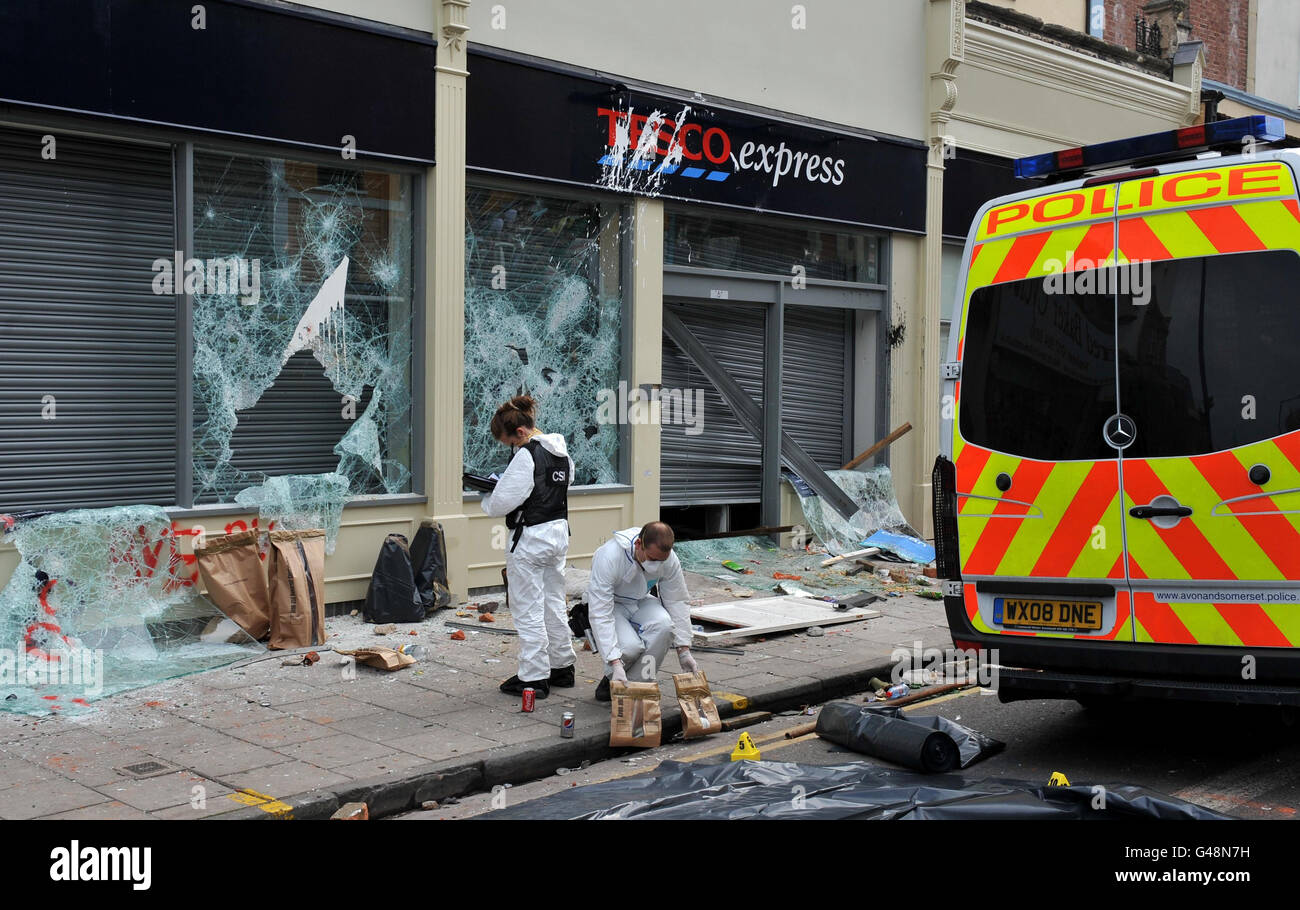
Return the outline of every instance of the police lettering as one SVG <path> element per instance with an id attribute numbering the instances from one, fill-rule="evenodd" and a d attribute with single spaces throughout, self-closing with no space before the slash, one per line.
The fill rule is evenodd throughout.
<path id="1" fill-rule="evenodd" d="M 1285 165 L 1279 161 L 1261 164 L 1160 175 L 1118 185 L 1118 195 L 1115 186 L 1101 186 L 1047 195 L 1035 200 L 1015 202 L 994 208 L 986 214 L 980 234 L 983 239 L 1075 221 L 1096 219 L 1121 212 L 1131 214 L 1186 205 L 1254 197 L 1287 195 L 1294 193 L 1294 186 Z"/>

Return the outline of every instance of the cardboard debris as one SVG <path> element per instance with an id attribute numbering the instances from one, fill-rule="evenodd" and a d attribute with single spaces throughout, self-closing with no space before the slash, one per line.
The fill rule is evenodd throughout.
<path id="1" fill-rule="evenodd" d="M 352 650 L 336 649 L 337 654 L 353 656 L 358 663 L 362 663 L 385 671 L 395 671 L 416 663 L 416 658 L 390 648 L 376 646 L 360 648 Z"/>

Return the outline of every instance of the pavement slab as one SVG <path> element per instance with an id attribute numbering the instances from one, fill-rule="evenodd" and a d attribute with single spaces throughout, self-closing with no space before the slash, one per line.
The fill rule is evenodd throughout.
<path id="1" fill-rule="evenodd" d="M 228 797 L 231 789 L 250 788 L 293 804 L 295 818 L 326 817 L 341 797 L 360 793 L 382 812 L 400 811 L 433 794 L 450 797 L 493 782 L 521 782 L 613 754 L 608 745 L 609 704 L 593 700 L 603 667 L 599 655 L 578 648 L 574 689 L 556 689 L 529 714 L 520 711 L 520 699 L 497 692 L 498 683 L 516 671 L 517 637 L 483 632 L 452 642 L 446 621 L 473 621 L 445 609 L 399 634 L 378 637 L 359 617 L 330 617 L 320 662 L 311 667 L 284 667 L 278 653 L 97 700 L 88 713 L 40 718 L 0 715 L 0 817 L 135 818 L 273 817 Z M 794 632 L 736 641 L 743 654 L 695 653 L 715 690 L 750 699 L 747 709 L 719 699 L 722 714 L 773 706 L 797 707 L 822 695 L 851 692 L 867 670 L 885 667 L 896 644 L 946 648 L 950 643 L 941 604 L 908 595 L 873 605 L 882 617 L 832 628 L 821 638 Z M 413 666 L 391 673 L 363 666 L 346 668 L 331 648 L 417 645 L 424 651 Z M 671 656 L 658 673 L 667 738 L 679 723 L 671 676 L 679 669 Z M 698 603 L 732 600 L 722 583 L 692 575 L 687 584 Z M 119 771 L 124 765 L 158 759 L 176 767 L 162 776 L 135 780 Z M 560 717 L 567 710 L 575 714 L 575 738 L 559 737 Z M 570 572 L 577 591 L 586 573 Z M 502 611 L 502 627 L 510 626 L 509 612 Z"/>
<path id="2" fill-rule="evenodd" d="M 182 805 L 190 806 L 198 798 L 210 799 L 232 791 L 217 782 L 190 771 L 180 771 L 158 776 L 129 780 L 123 780 L 96 788 L 101 793 L 112 800 L 147 812 Z"/>

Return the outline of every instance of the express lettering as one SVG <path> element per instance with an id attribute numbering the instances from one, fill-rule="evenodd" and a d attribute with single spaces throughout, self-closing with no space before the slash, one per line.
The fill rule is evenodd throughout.
<path id="1" fill-rule="evenodd" d="M 844 180 L 844 160 L 805 152 L 797 152 L 787 147 L 784 141 L 775 146 L 747 141 L 741 146 L 738 163 L 742 169 L 759 170 L 772 175 L 772 186 L 779 186 L 780 179 L 788 175 L 814 182 L 841 185 Z"/>
<path id="2" fill-rule="evenodd" d="M 1118 204 L 1114 186 L 1087 188 L 1046 196 L 1039 199 L 1010 203 L 990 210 L 985 216 L 985 238 L 1076 219 L 1102 217 L 1118 212 L 1132 212 L 1154 208 L 1158 202 L 1169 206 L 1253 196 L 1277 196 L 1293 191 L 1288 181 L 1284 180 L 1284 164 L 1272 162 L 1235 168 L 1162 175 L 1120 185 L 1120 196 L 1127 200 Z"/>

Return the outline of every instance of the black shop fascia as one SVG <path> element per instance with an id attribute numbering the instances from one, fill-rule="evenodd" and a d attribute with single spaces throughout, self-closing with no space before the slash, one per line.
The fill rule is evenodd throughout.
<path id="1" fill-rule="evenodd" d="M 795 115 L 780 119 L 697 98 L 689 90 L 632 88 L 617 78 L 479 46 L 471 47 L 467 108 L 467 166 L 474 171 L 529 178 L 652 197 L 714 204 L 752 211 L 790 215 L 905 232 L 924 232 L 925 146 L 919 141 L 804 122 Z"/>

